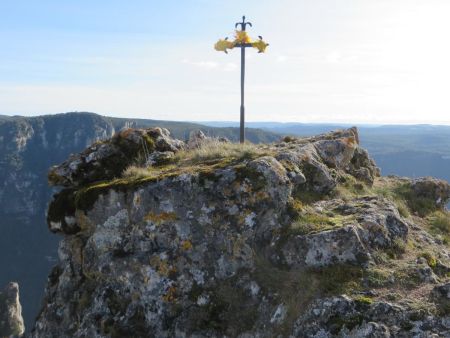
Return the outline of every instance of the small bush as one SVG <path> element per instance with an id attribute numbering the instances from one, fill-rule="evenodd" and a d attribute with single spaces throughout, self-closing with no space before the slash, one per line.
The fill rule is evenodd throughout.
<path id="1" fill-rule="evenodd" d="M 286 143 L 290 143 L 296 140 L 296 138 L 291 136 L 286 136 L 281 140 Z"/>

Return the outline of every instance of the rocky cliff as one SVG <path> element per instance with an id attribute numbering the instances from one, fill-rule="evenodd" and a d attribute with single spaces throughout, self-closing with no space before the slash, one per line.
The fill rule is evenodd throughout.
<path id="1" fill-rule="evenodd" d="M 45 224 L 45 213 L 48 202 L 57 189 L 50 188 L 47 183 L 47 171 L 50 166 L 61 162 L 72 153 L 77 153 L 94 143 L 111 137 L 126 125 L 149 126 L 160 124 L 168 127 L 178 138 L 187 138 L 191 130 L 201 128 L 210 135 L 225 136 L 231 139 L 238 137 L 238 128 L 212 128 L 190 123 L 148 120 L 111 118 L 90 113 L 67 113 L 63 114 L 33 117 L 10 117 L 0 116 L 0 201 L 0 228 L 2 235 L 0 239 L 0 265 L 2 269 L 0 276 L 0 286 L 14 279 L 20 283 L 23 301 L 24 315 L 29 328 L 37 314 L 43 294 L 44 284 L 49 271 L 56 261 L 58 239 L 47 231 Z M 279 138 L 276 134 L 253 129 L 248 131 L 248 135 L 254 142 L 263 141 L 272 141 Z"/>
<path id="2" fill-rule="evenodd" d="M 450 332 L 449 253 L 450 217 L 444 206 L 450 195 L 450 184 L 431 178 L 416 179 L 381 177 L 378 168 L 361 146 L 356 128 L 302 139 L 288 138 L 279 143 L 259 146 L 239 145 L 208 139 L 188 144 L 172 139 L 166 129 L 153 128 L 143 130 L 127 129 L 107 141 L 97 143 L 50 170 L 49 181 L 65 188 L 53 198 L 48 211 L 49 230 L 63 236 L 59 249 L 60 261 L 49 277 L 44 305 L 33 330 L 32 337 L 343 337 L 415 337 L 448 336 Z"/>

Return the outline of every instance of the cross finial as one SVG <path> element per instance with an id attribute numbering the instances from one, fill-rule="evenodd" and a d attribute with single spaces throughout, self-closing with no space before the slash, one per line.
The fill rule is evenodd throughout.
<path id="1" fill-rule="evenodd" d="M 239 22 L 235 24 L 235 28 L 237 28 L 240 24 L 241 26 L 241 30 L 244 31 L 246 30 L 246 25 L 250 25 L 248 26 L 252 27 L 252 24 L 249 22 L 245 22 L 245 16 L 242 17 L 242 22 Z"/>

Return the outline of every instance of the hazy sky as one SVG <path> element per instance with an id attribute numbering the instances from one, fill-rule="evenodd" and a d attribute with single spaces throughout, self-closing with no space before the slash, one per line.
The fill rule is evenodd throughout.
<path id="1" fill-rule="evenodd" d="M 248 120 L 259 121 L 406 123 L 450 123 L 450 0 L 313 0 L 242 1 L 191 0 L 187 1 L 113 0 L 66 0 L 12 1 L 0 0 L 0 114 L 31 115 L 72 111 L 89 111 L 115 116 L 178 120 L 237 120 L 239 113 L 239 50 L 225 54 L 214 51 L 213 45 L 219 38 L 233 35 L 234 24 L 244 13 L 253 24 L 249 31 L 252 36 L 262 35 L 270 44 L 265 55 L 252 50 L 247 51 L 246 103 Z"/>

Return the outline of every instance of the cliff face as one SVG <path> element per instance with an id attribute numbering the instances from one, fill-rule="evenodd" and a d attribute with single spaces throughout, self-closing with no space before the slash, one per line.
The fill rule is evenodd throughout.
<path id="1" fill-rule="evenodd" d="M 44 306 L 32 333 L 33 337 L 271 337 L 275 336 L 316 337 L 346 336 L 365 337 L 448 335 L 450 327 L 448 282 L 449 264 L 448 241 L 450 217 L 443 207 L 450 196 L 450 186 L 446 182 L 429 178 L 416 180 L 391 177 L 383 178 L 365 150 L 360 147 L 356 128 L 303 139 L 286 139 L 281 143 L 256 147 L 235 145 L 213 140 L 194 142 L 194 149 L 170 137 L 166 129 L 153 128 L 145 130 L 125 130 L 109 141 L 96 144 L 49 171 L 50 182 L 66 187 L 52 199 L 47 220 L 50 230 L 64 235 L 59 250 L 60 261 L 49 277 Z M 142 167 L 128 168 L 120 179 L 115 177 L 132 163 Z"/>
<path id="2" fill-rule="evenodd" d="M 0 239 L 0 265 L 2 269 L 0 276 L 0 285 L 14 279 L 20 283 L 23 302 L 24 317 L 27 321 L 27 327 L 31 326 L 40 306 L 47 275 L 57 258 L 57 247 L 58 239 L 47 232 L 45 225 L 45 213 L 48 202 L 54 192 L 48 185 L 46 177 L 49 166 L 62 161 L 72 152 L 79 152 L 94 141 L 111 137 L 114 131 L 114 126 L 102 117 L 92 114 L 61 114 L 63 115 L 28 118 L 15 117 L 0 121 L 0 228 L 2 235 Z"/>
<path id="3" fill-rule="evenodd" d="M 4 178 L 0 191 L 0 202 L 2 206 L 1 214 L 20 215 L 25 218 L 39 215 L 44 208 L 50 195 L 44 178 L 49 165 L 59 162 L 72 152 L 77 152 L 88 146 L 94 141 L 111 137 L 114 132 L 112 123 L 95 114 L 65 114 L 65 115 L 30 118 L 19 118 L 0 123 L 0 176 Z"/>

